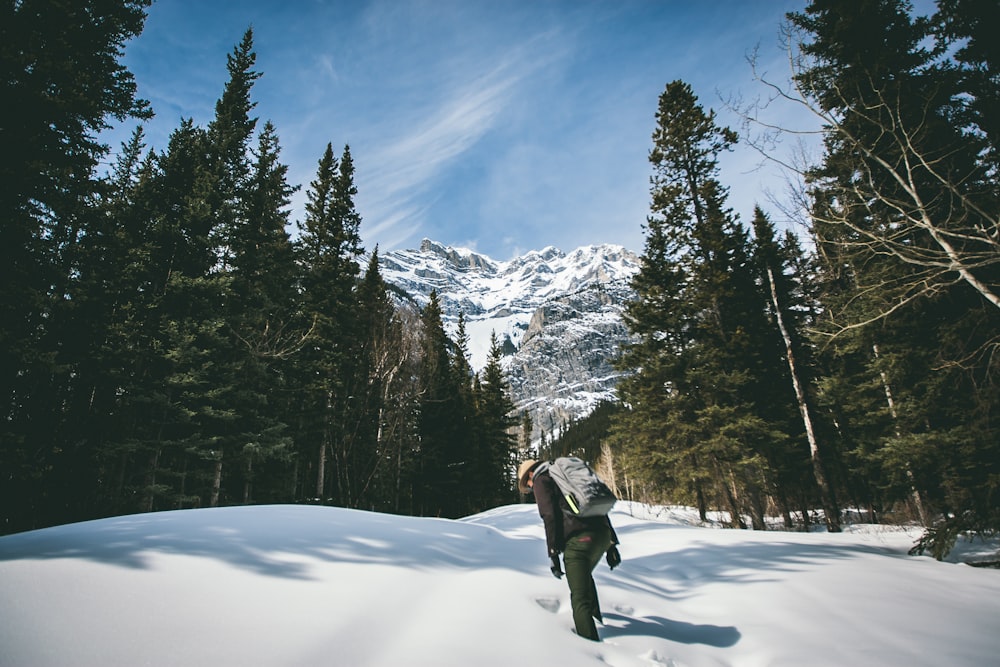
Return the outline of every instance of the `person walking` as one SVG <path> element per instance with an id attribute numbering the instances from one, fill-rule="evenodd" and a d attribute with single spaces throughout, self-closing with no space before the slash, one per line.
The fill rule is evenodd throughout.
<path id="1" fill-rule="evenodd" d="M 576 632 L 579 636 L 595 641 L 600 641 L 595 620 L 603 622 L 596 585 L 592 573 L 603 555 L 612 570 L 621 563 L 616 532 L 607 516 L 579 517 L 570 513 L 566 501 L 548 470 L 548 463 L 530 459 L 522 462 L 518 470 L 518 488 L 522 494 L 533 493 L 539 513 L 543 521 L 552 574 L 561 579 L 564 573 L 559 559 L 562 553 Z"/>

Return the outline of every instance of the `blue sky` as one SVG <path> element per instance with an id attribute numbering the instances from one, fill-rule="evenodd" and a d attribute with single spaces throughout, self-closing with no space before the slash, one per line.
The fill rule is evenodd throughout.
<path id="1" fill-rule="evenodd" d="M 776 80 L 787 80 L 787 62 L 780 46 L 779 28 L 786 11 L 802 9 L 806 0 L 274 0 L 157 0 L 150 9 L 143 35 L 127 45 L 125 60 L 157 115 L 146 127 L 148 146 L 161 151 L 182 117 L 206 126 L 227 78 L 226 56 L 252 25 L 260 78 L 254 87 L 255 115 L 276 125 L 291 183 L 303 185 L 293 204 L 292 220 L 301 220 L 306 190 L 328 141 L 338 153 L 349 143 L 354 158 L 364 245 L 385 250 L 418 246 L 422 238 L 474 249 L 500 260 L 551 245 L 568 251 L 585 244 L 616 243 L 641 252 L 649 198 L 649 151 L 658 97 L 668 82 L 680 78 L 691 84 L 703 105 L 717 110 L 721 121 L 737 129 L 738 119 L 725 109 L 724 99 L 762 94 L 745 56 L 757 46 L 764 66 Z M 766 206 L 765 188 L 780 195 L 784 181 L 773 166 L 754 171 L 759 155 L 742 147 L 722 160 L 722 180 L 731 190 L 729 204 L 747 221 L 756 201 Z"/>

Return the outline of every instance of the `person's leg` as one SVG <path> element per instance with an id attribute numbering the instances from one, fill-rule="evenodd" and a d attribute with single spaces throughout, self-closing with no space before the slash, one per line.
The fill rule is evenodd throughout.
<path id="1" fill-rule="evenodd" d="M 596 584 L 591 575 L 592 596 L 593 604 L 592 617 L 598 622 L 603 624 L 603 616 L 600 610 L 600 606 Z"/>
<path id="2" fill-rule="evenodd" d="M 587 531 L 570 539 L 567 543 L 564 555 L 564 563 L 571 596 L 571 605 L 577 634 L 588 639 L 600 641 L 594 620 L 601 617 L 595 582 L 592 576 L 592 571 L 610 544 L 610 536 L 601 531 Z"/>

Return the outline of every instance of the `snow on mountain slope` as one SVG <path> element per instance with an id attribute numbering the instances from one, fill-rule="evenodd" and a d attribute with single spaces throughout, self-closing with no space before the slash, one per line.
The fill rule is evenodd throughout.
<path id="1" fill-rule="evenodd" d="M 639 257 L 619 245 L 584 246 L 567 254 L 553 247 L 527 253 L 510 261 L 498 261 L 467 249 L 449 247 L 425 239 L 419 249 L 387 252 L 379 258 L 384 279 L 412 296 L 420 307 L 425 306 L 433 289 L 437 291 L 446 322 L 453 332 L 460 312 L 464 314 L 469 341 L 470 364 L 479 371 L 487 360 L 491 332 L 513 352 L 506 360 L 514 400 L 518 407 L 529 411 L 536 428 L 550 432 L 571 418 L 588 414 L 599 401 L 611 399 L 620 374 L 611 363 L 628 334 L 621 318 L 623 304 L 633 295 L 629 283 L 639 268 Z"/>
<path id="2" fill-rule="evenodd" d="M 517 666 L 716 667 L 752 666 L 977 667 L 994 664 L 1000 652 L 1000 572 L 905 555 L 916 533 L 886 527 L 856 526 L 841 534 L 724 530 L 698 526 L 695 510 L 622 504 L 611 513 L 621 541 L 622 565 L 611 572 L 602 561 L 594 571 L 605 619 L 599 644 L 575 637 L 566 581 L 551 577 L 540 518 L 534 505 L 503 506 L 459 521 L 386 515 L 332 507 L 269 506 L 187 510 L 125 516 L 0 537 L 0 667 L 174 666 L 503 667 Z"/>

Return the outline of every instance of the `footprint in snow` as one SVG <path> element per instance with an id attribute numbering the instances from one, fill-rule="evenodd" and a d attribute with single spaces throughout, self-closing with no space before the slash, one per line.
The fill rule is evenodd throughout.
<path id="1" fill-rule="evenodd" d="M 653 667 L 685 667 L 682 663 L 676 661 L 670 657 L 659 655 L 656 650 L 651 650 L 639 656 L 642 659 L 648 660 Z"/>
<path id="2" fill-rule="evenodd" d="M 538 605 L 550 613 L 558 613 L 560 606 L 560 601 L 556 598 L 536 598 L 535 600 Z"/>

